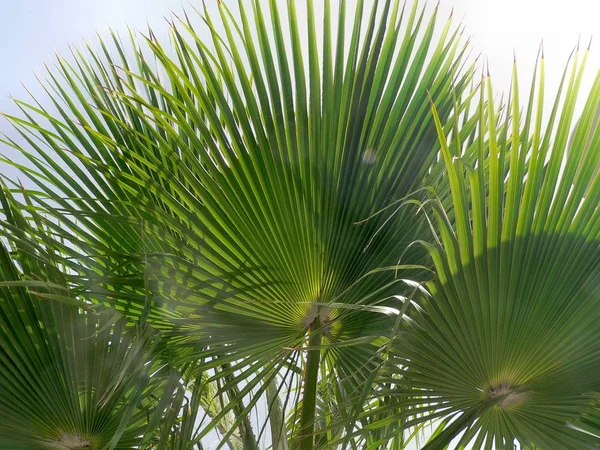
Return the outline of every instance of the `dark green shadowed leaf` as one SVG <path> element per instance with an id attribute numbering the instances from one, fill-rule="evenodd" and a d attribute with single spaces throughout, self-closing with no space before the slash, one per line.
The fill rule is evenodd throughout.
<path id="1" fill-rule="evenodd" d="M 169 388 L 151 356 L 158 337 L 154 331 L 127 322 L 121 313 L 82 301 L 80 291 L 67 281 L 63 256 L 54 246 L 59 244 L 46 229 L 44 220 L 34 209 L 22 215 L 14 199 L 5 192 L 0 194 L 2 205 L 0 224 L 2 243 L 0 247 L 0 447 L 9 450 L 67 450 L 77 448 L 95 450 L 131 449 L 139 448 L 140 436 L 145 433 L 151 442 L 156 442 L 156 428 L 149 419 L 152 414 L 163 415 L 165 410 L 158 411 L 151 396 L 170 395 Z"/>

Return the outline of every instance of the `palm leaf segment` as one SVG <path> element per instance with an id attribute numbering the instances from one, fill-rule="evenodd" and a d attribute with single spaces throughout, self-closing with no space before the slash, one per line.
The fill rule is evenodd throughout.
<path id="1" fill-rule="evenodd" d="M 45 235 L 45 230 L 32 228 L 30 222 L 43 228 L 41 218 L 34 212 L 26 218 L 18 211 L 14 199 L 1 195 L 3 216 L 0 222 L 3 237 L 12 243 L 12 252 L 3 243 L 0 247 L 0 446 L 7 450 L 135 449 L 142 443 L 155 441 L 157 420 L 163 417 L 166 405 L 159 411 L 159 405 L 153 398 L 173 394 L 181 388 L 178 375 L 169 385 L 162 366 L 152 363 L 149 355 L 155 339 L 154 332 L 127 326 L 121 314 L 108 310 L 80 310 L 83 306 L 62 272 L 61 256 L 49 245 L 51 239 L 41 241 L 31 237 Z"/>
<path id="2" fill-rule="evenodd" d="M 147 320 L 171 338 L 171 352 L 179 346 L 191 346 L 194 359 L 201 349 L 216 368 L 232 362 L 242 371 L 240 360 L 252 356 L 236 381 L 249 380 L 240 395 L 246 395 L 261 380 L 256 367 L 268 367 L 271 379 L 282 364 L 299 360 L 295 350 L 304 344 L 307 328 L 319 322 L 325 345 L 346 342 L 348 346 L 332 346 L 324 360 L 337 368 L 340 379 L 363 380 L 375 347 L 368 343 L 390 329 L 372 308 L 402 290 L 390 270 L 367 276 L 373 269 L 394 266 L 398 257 L 423 229 L 422 218 L 406 211 L 388 224 L 378 217 L 359 227 L 355 223 L 421 187 L 426 179 L 435 179 L 441 167 L 436 164 L 437 136 L 428 105 L 428 95 L 436 99 L 442 118 L 451 114 L 454 92 L 459 99 L 471 78 L 461 65 L 465 47 L 448 23 L 434 42 L 435 14 L 429 19 L 417 5 L 407 9 L 397 1 L 376 2 L 370 13 L 360 0 L 351 18 L 343 0 L 334 12 L 329 1 L 324 2 L 322 33 L 318 33 L 313 2 L 306 2 L 306 23 L 302 26 L 293 1 L 284 10 L 273 0 L 266 9 L 261 2 L 241 3 L 235 15 L 221 1 L 215 14 L 201 13 L 212 44 L 198 36 L 187 17 L 172 29 L 174 54 L 169 54 L 151 34 L 146 41 L 151 57 L 134 43 L 133 58 L 115 36 L 115 48 L 122 58 L 114 61 L 103 43 L 103 54 L 77 55 L 72 65 L 60 58 L 57 75 L 51 74 L 47 89 L 56 111 L 19 102 L 27 119 L 12 118 L 27 146 L 8 141 L 29 158 L 35 169 L 24 169 L 40 191 L 36 201 L 53 215 L 52 232 L 71 243 L 63 251 L 72 253 L 69 265 L 90 301 L 107 302 L 132 318 Z M 423 261 L 417 252 L 404 258 L 415 267 Z M 301 39 L 301 27 L 307 28 L 306 40 Z"/>
<path id="3" fill-rule="evenodd" d="M 429 247 L 438 274 L 430 295 L 403 345 L 406 383 L 425 397 L 413 399 L 418 411 L 451 418 L 451 423 L 425 449 L 445 448 L 454 437 L 458 449 L 470 442 L 474 448 L 512 448 L 515 441 L 527 448 L 569 449 L 598 448 L 600 436 L 597 419 L 600 384 L 600 196 L 600 74 L 596 79 L 580 118 L 573 124 L 575 103 L 583 68 L 576 57 L 569 74 L 566 70 L 559 95 L 550 112 L 547 128 L 542 128 L 542 106 L 544 95 L 543 58 L 539 72 L 538 93 L 533 83 L 528 104 L 522 113 L 515 65 L 512 93 L 507 110 L 509 119 L 497 129 L 489 78 L 482 83 L 479 136 L 473 145 L 477 157 L 475 165 L 461 158 L 462 143 L 452 138 L 448 144 L 441 126 L 442 151 L 452 190 L 453 224 L 437 209 L 440 246 Z"/>

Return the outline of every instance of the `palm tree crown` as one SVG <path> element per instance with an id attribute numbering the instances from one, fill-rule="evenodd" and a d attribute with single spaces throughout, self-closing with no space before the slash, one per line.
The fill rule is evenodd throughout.
<path id="1" fill-rule="evenodd" d="M 600 353 L 597 343 L 600 266 L 600 78 L 595 82 L 581 117 L 572 124 L 583 65 L 575 61 L 564 80 L 547 124 L 543 123 L 543 59 L 522 112 L 516 69 L 508 103 L 495 105 L 489 76 L 475 89 L 467 45 L 450 19 L 438 29 L 437 10 L 391 0 L 349 8 L 348 2 L 240 1 L 234 9 L 220 2 L 211 14 L 206 6 L 196 16 L 173 19 L 170 50 L 150 32 L 123 44 L 119 37 L 59 61 L 47 80 L 45 101 L 18 102 L 21 117 L 8 117 L 20 136 L 2 141 L 29 161 L 17 167 L 28 179 L 27 189 L 9 180 L 3 190 L 0 370 L 0 444 L 7 448 L 200 449 L 210 433 L 218 433 L 221 445 L 234 449 L 262 448 L 266 429 L 273 448 L 404 448 L 426 423 L 441 424 L 424 448 L 446 448 L 452 442 L 484 448 L 597 448 Z"/>

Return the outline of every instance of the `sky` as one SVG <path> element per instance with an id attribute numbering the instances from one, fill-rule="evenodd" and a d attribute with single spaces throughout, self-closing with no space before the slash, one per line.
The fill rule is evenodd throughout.
<path id="1" fill-rule="evenodd" d="M 0 111 L 10 111 L 12 107 L 8 95 L 24 97 L 23 83 L 34 91 L 37 87 L 34 73 L 42 73 L 43 63 L 52 63 L 54 52 L 68 56 L 68 43 L 78 45 L 85 39 L 94 42 L 97 33 L 107 36 L 109 27 L 125 33 L 127 25 L 142 31 L 149 22 L 157 33 L 166 33 L 167 26 L 164 17 L 169 16 L 171 11 L 180 12 L 185 8 L 191 9 L 189 5 L 201 6 L 200 0 L 0 0 Z M 540 43 L 543 38 L 550 86 L 556 82 L 569 54 L 576 44 L 580 34 L 586 46 L 591 35 L 600 33 L 600 0 L 440 0 L 441 14 L 448 14 L 454 8 L 454 17 L 465 24 L 465 35 L 471 37 L 474 54 L 484 53 L 488 58 L 495 87 L 500 90 L 508 90 L 514 48 L 520 71 L 525 75 L 531 72 Z M 588 78 L 600 67 L 600 49 L 592 48 Z M 209 6 L 217 0 L 205 0 Z"/>
<path id="2" fill-rule="evenodd" d="M 167 25 L 165 18 L 175 13 L 201 6 L 201 0 L 0 0 L 0 111 L 7 112 L 15 111 L 9 95 L 19 98 L 25 97 L 24 85 L 35 93 L 40 91 L 34 74 L 43 74 L 44 63 L 53 64 L 54 52 L 69 55 L 69 44 L 80 45 L 85 39 L 94 43 L 97 33 L 106 37 L 109 27 L 125 34 L 128 26 L 138 30 L 144 30 L 148 22 L 158 35 L 166 35 Z M 591 35 L 600 33 L 600 0 L 440 0 L 441 16 L 448 15 L 453 9 L 455 21 L 462 21 L 465 26 L 465 36 L 470 36 L 473 53 L 485 55 L 490 67 L 494 87 L 499 91 L 509 90 L 513 53 L 516 54 L 520 73 L 526 80 L 532 70 L 541 40 L 545 47 L 548 87 L 556 86 L 567 58 L 580 38 L 586 47 Z M 588 86 L 600 65 L 600 49 L 593 46 L 584 87 Z M 205 0 L 209 7 L 218 0 Z"/>
<path id="3" fill-rule="evenodd" d="M 52 64 L 55 51 L 65 56 L 69 54 L 69 43 L 79 45 L 84 39 L 95 42 L 97 33 L 107 37 L 109 27 L 125 34 L 128 25 L 134 29 L 143 30 L 149 22 L 158 36 L 166 35 L 167 25 L 165 18 L 172 11 L 181 12 L 185 6 L 190 11 L 189 5 L 201 6 L 201 0 L 184 1 L 178 0 L 0 0 L 0 111 L 13 112 L 14 108 L 8 95 L 24 98 L 26 93 L 23 83 L 35 93 L 40 92 L 34 74 L 43 74 L 44 63 Z M 556 85 L 569 55 L 581 36 L 582 45 L 586 46 L 592 34 L 600 35 L 600 0 L 440 0 L 441 15 L 448 15 L 454 10 L 453 17 L 465 24 L 465 36 L 471 36 L 473 54 L 483 53 L 487 59 L 495 88 L 499 91 L 509 90 L 513 57 L 516 56 L 520 73 L 527 79 L 531 74 L 540 43 L 544 41 L 549 91 Z M 600 42 L 593 45 L 582 89 L 587 89 L 600 66 Z M 0 120 L 0 132 L 6 130 L 7 123 Z M 209 6 L 217 0 L 205 0 Z"/>

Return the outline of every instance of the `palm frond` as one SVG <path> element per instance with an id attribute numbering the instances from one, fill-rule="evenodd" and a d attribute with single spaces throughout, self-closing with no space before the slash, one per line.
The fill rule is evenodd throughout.
<path id="1" fill-rule="evenodd" d="M 436 115 L 452 196 L 452 222 L 439 207 L 434 208 L 440 244 L 428 246 L 436 271 L 436 280 L 428 285 L 431 294 L 399 340 L 402 383 L 395 394 L 405 395 L 426 418 L 447 418 L 448 424 L 424 449 L 444 449 L 453 441 L 457 448 L 512 448 L 517 443 L 524 448 L 581 449 L 600 446 L 600 430 L 597 426 L 600 358 L 598 305 L 600 298 L 600 73 L 596 79 L 581 115 L 576 121 L 574 113 L 587 51 L 577 52 L 566 71 L 546 126 L 543 121 L 544 83 L 544 60 L 540 61 L 525 108 L 520 107 L 518 77 L 515 63 L 512 91 L 506 110 L 508 127 L 498 128 L 489 76 L 482 83 L 478 136 L 473 144 L 477 157 L 474 162 L 463 159 L 454 135 L 449 139 Z"/>
<path id="2" fill-rule="evenodd" d="M 138 448 L 140 435 L 155 436 L 148 418 L 153 415 L 161 417 L 165 411 L 158 411 L 150 396 L 165 393 L 163 370 L 151 360 L 152 350 L 157 341 L 157 334 L 148 328 L 136 327 L 114 310 L 93 307 L 80 301 L 77 292 L 65 279 L 62 256 L 52 247 L 52 239 L 40 240 L 47 232 L 42 218 L 33 208 L 28 215 L 21 214 L 14 199 L 1 193 L 2 210 L 0 225 L 3 241 L 0 249 L 0 446 L 6 450 L 60 449 L 83 448 L 109 450 Z"/>
<path id="3" fill-rule="evenodd" d="M 423 278 L 424 251 L 406 246 L 429 230 L 424 218 L 405 208 L 388 221 L 381 216 L 357 225 L 395 200 L 404 198 L 441 177 L 436 128 L 429 109 L 429 95 L 435 99 L 442 121 L 454 114 L 469 116 L 465 101 L 454 111 L 455 103 L 469 87 L 473 68 L 464 65 L 467 47 L 449 21 L 437 32 L 437 9 L 431 14 L 417 4 L 411 7 L 394 0 L 375 2 L 370 12 L 362 0 L 349 12 L 347 2 L 323 2 L 322 28 L 317 27 L 314 1 L 301 11 L 292 0 L 283 7 L 273 0 L 242 2 L 233 10 L 220 1 L 216 12 L 199 11 L 207 40 L 187 15 L 172 23 L 172 52 L 149 31 L 141 43 L 133 36 L 129 47 L 113 36 L 112 47 L 101 41 L 101 51 L 76 52 L 70 62 L 60 58 L 45 85 L 52 104 L 18 101 L 23 117 L 10 117 L 24 143 L 6 139 L 6 143 L 28 158 L 32 168 L 21 168 L 34 184 L 35 204 L 52 216 L 47 225 L 63 246 L 69 282 L 81 289 L 81 298 L 113 307 L 126 316 L 160 330 L 172 355 L 180 355 L 180 362 L 202 359 L 205 371 L 229 365 L 230 369 L 216 371 L 213 380 L 229 378 L 220 390 L 233 393 L 230 406 L 214 418 L 213 426 L 250 395 L 231 430 L 232 434 L 279 373 L 299 374 L 300 355 L 308 352 L 309 377 L 314 380 L 320 366 L 328 376 L 338 376 L 344 398 L 363 398 L 361 391 L 378 365 L 380 336 L 387 336 L 394 320 L 379 310 L 404 289 L 394 270 L 404 269 L 415 279 Z M 307 426 L 307 417 L 293 422 L 291 434 Z M 403 267 L 397 267 L 397 256 L 404 252 Z M 319 339 L 306 342 L 308 330 Z"/>

